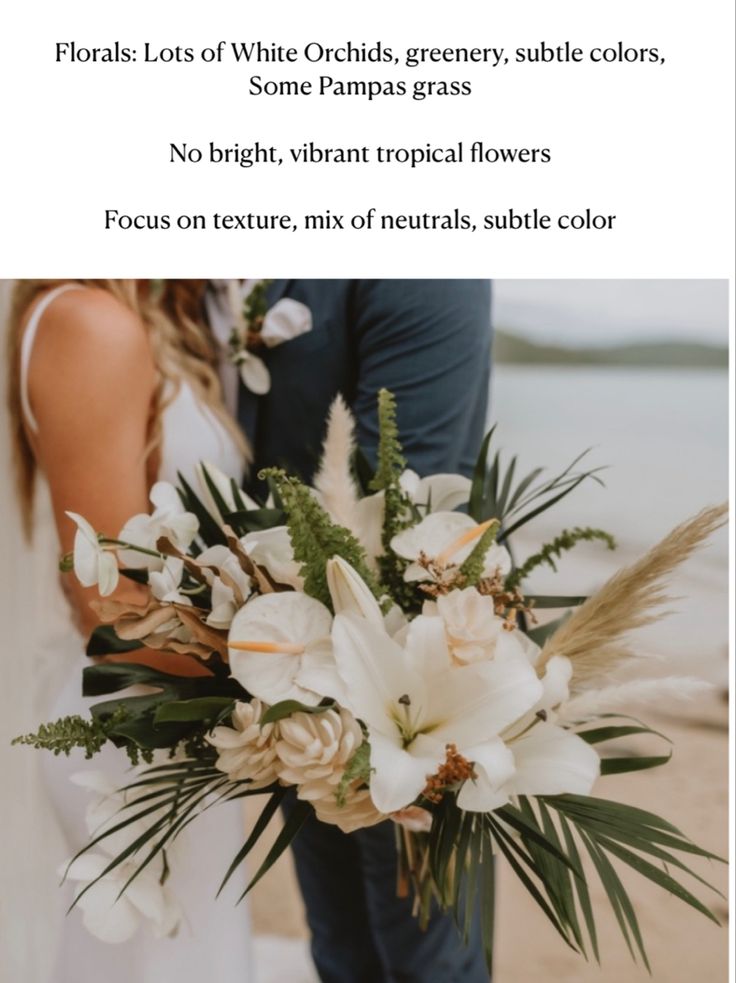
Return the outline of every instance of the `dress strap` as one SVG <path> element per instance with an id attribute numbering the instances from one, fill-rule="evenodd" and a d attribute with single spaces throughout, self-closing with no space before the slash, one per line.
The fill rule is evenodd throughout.
<path id="1" fill-rule="evenodd" d="M 44 313 L 54 300 L 63 293 L 75 289 L 84 289 L 81 285 L 72 283 L 65 283 L 49 291 L 46 295 L 36 306 L 26 326 L 21 343 L 20 364 L 20 397 L 22 410 L 27 424 L 32 432 L 37 433 L 38 425 L 30 405 L 28 390 L 28 375 L 33 346 L 40 322 Z"/>

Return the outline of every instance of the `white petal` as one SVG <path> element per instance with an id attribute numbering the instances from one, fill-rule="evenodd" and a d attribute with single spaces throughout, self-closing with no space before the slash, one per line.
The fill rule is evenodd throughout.
<path id="1" fill-rule="evenodd" d="M 360 499 L 355 505 L 358 538 L 365 550 L 369 559 L 374 560 L 383 553 L 382 538 L 382 530 L 385 506 L 385 497 L 383 491 Z"/>
<path id="2" fill-rule="evenodd" d="M 511 662 L 484 662 L 449 670 L 430 690 L 431 706 L 426 714 L 428 721 L 435 725 L 431 733 L 443 741 L 455 743 L 460 747 L 476 745 L 494 737 L 529 710 L 541 696 L 542 687 L 532 667 L 524 660 L 519 659 Z"/>
<path id="3" fill-rule="evenodd" d="M 490 812 L 508 802 L 509 795 L 504 786 L 515 772 L 515 759 L 508 747 L 498 738 L 473 747 L 463 749 L 463 756 L 475 764 L 476 779 L 465 781 L 458 798 L 458 804 L 461 809 L 471 811 Z"/>
<path id="4" fill-rule="evenodd" d="M 452 660 L 446 637 L 444 624 L 441 618 L 418 615 L 409 625 L 406 636 L 405 649 L 411 665 L 423 676 L 432 676 L 448 671 L 452 666 Z"/>
<path id="5" fill-rule="evenodd" d="M 443 746 L 434 742 L 415 742 L 412 753 L 402 748 L 400 738 L 394 740 L 379 733 L 372 732 L 370 737 L 371 751 L 370 763 L 373 770 L 370 782 L 371 797 L 377 809 L 384 813 L 395 812 L 411 805 L 425 787 L 428 776 L 434 774 L 445 759 L 445 751 Z"/>
<path id="6" fill-rule="evenodd" d="M 405 653 L 385 632 L 363 618 L 353 615 L 339 615 L 335 618 L 332 634 L 335 662 L 349 694 L 348 706 L 358 718 L 363 720 L 371 727 L 389 734 L 397 733 L 392 713 L 399 698 L 405 694 L 414 694 L 424 690 L 424 680 L 409 667 Z"/>
<path id="7" fill-rule="evenodd" d="M 84 925 L 90 933 L 104 942 L 114 944 L 125 942 L 134 935 L 139 926 L 140 919 L 135 909 L 124 895 L 118 900 L 117 896 L 124 882 L 110 879 L 104 879 L 91 887 L 77 903 L 82 911 Z"/>
<path id="8" fill-rule="evenodd" d="M 303 590 L 303 579 L 300 574 L 301 564 L 295 561 L 290 537 L 287 526 L 277 526 L 270 529 L 247 534 L 240 542 L 254 562 L 266 568 L 276 582 L 292 586 L 297 591 Z"/>
<path id="9" fill-rule="evenodd" d="M 116 557 L 113 553 L 104 551 L 99 554 L 98 563 L 99 592 L 102 597 L 107 596 L 114 592 L 118 584 L 119 576 L 118 566 Z"/>
<path id="10" fill-rule="evenodd" d="M 464 533 L 476 527 L 477 523 L 466 514 L 451 512 L 435 512 L 422 519 L 420 523 L 397 534 L 391 541 L 391 547 L 397 554 L 407 559 L 416 560 L 422 551 L 429 557 L 436 557 L 448 547 Z M 457 557 L 452 557 L 454 563 Z M 457 555 L 461 557 L 461 550 Z"/>
<path id="11" fill-rule="evenodd" d="M 451 512 L 469 500 L 472 481 L 466 477 L 455 474 L 437 474 L 419 479 L 412 496 L 414 503 L 418 505 L 430 505 L 432 512 L 446 511 Z"/>
<path id="12" fill-rule="evenodd" d="M 509 784 L 514 794 L 523 795 L 589 794 L 600 772 L 600 760 L 595 750 L 580 737 L 554 725 L 540 722 L 531 729 L 528 734 L 514 742 L 511 747 L 516 763 L 516 774 Z"/>
<path id="13" fill-rule="evenodd" d="M 271 385 L 270 374 L 268 369 L 264 362 L 257 356 L 250 353 L 245 353 L 245 356 L 240 363 L 239 367 L 241 378 L 245 386 L 252 392 L 257 395 L 263 395 L 269 392 Z"/>
<path id="14" fill-rule="evenodd" d="M 165 512 L 175 515 L 184 512 L 184 507 L 175 486 L 168 482 L 160 481 L 154 484 L 149 495 L 149 498 L 156 511 Z"/>
<path id="15" fill-rule="evenodd" d="M 326 567 L 327 582 L 333 604 L 333 608 L 336 614 L 352 612 L 367 619 L 383 628 L 383 616 L 376 600 L 372 593 L 355 569 L 348 562 L 337 556 L 327 562 Z"/>
<path id="16" fill-rule="evenodd" d="M 312 315 L 310 309 L 305 305 L 291 298 L 284 298 L 279 301 L 266 313 L 260 334 L 263 341 L 269 348 L 274 347 L 312 330 Z"/>
<path id="17" fill-rule="evenodd" d="M 81 515 L 71 512 L 66 512 L 67 516 L 73 520 L 77 526 L 74 542 L 73 557 L 75 574 L 82 585 L 86 587 L 95 586 L 98 582 L 98 558 L 102 551 L 95 530 Z"/>
<path id="18" fill-rule="evenodd" d="M 317 652 L 324 654 L 329 641 L 332 618 L 327 608 L 312 598 L 297 592 L 280 592 L 256 597 L 243 606 L 233 619 L 228 638 L 235 641 L 297 644 L 308 649 L 316 645 Z M 272 704 L 284 699 L 296 699 L 314 706 L 319 702 L 319 695 L 306 691 L 295 682 L 303 661 L 298 654 L 258 651 L 246 652 L 230 648 L 230 672 L 245 689 L 265 702 Z"/>

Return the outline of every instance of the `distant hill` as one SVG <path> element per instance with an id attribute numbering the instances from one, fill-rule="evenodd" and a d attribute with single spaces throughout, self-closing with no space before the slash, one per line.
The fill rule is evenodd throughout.
<path id="1" fill-rule="evenodd" d="M 506 363 L 561 365 L 597 365 L 659 367 L 728 368 L 728 348 L 696 343 L 673 341 L 632 343 L 608 347 L 586 347 L 574 348 L 536 343 L 506 331 L 497 330 L 495 334 L 494 357 L 497 362 Z"/>

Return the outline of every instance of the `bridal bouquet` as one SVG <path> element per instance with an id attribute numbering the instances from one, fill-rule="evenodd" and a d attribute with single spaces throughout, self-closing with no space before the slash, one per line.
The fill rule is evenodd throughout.
<path id="1" fill-rule="evenodd" d="M 416 916 L 425 922 L 434 904 L 453 911 L 466 934 L 479 905 L 490 959 L 495 856 L 505 860 L 569 947 L 598 957 L 595 915 L 589 892 L 590 878 L 599 878 L 633 957 L 647 959 L 636 914 L 615 865 L 628 866 L 710 918 L 714 915 L 681 881 L 687 855 L 717 859 L 656 815 L 592 794 L 602 776 L 666 765 L 670 752 L 638 757 L 615 751 L 615 740 L 636 735 L 662 736 L 621 712 L 642 691 L 669 699 L 698 685 L 693 680 L 615 678 L 617 669 L 639 665 L 625 643 L 627 633 L 654 620 L 665 598 L 663 581 L 724 519 L 725 507 L 703 511 L 587 598 L 531 595 L 523 589 L 529 574 L 583 540 L 614 546 L 608 533 L 587 527 L 568 530 L 516 566 L 506 546 L 514 532 L 596 474 L 568 469 L 549 481 L 537 470 L 520 480 L 490 452 L 492 430 L 481 449 L 473 480 L 448 473 L 421 478 L 404 467 L 392 394 L 379 393 L 380 438 L 375 473 L 354 447 L 352 417 L 339 399 L 331 410 L 321 468 L 311 488 L 279 469 L 265 470 L 269 499 L 258 504 L 216 470 L 202 465 L 198 492 L 182 479 L 178 489 L 159 483 L 152 492 L 154 512 L 132 518 L 115 539 L 100 535 L 79 515 L 72 567 L 83 585 L 98 585 L 101 627 L 90 640 L 90 656 L 141 648 L 183 653 L 197 661 L 199 675 L 175 676 L 133 661 L 99 661 L 84 670 L 84 694 L 111 697 L 91 707 L 91 718 L 68 717 L 20 740 L 61 753 L 82 746 L 90 757 L 109 741 L 127 753 L 136 768 L 127 787 L 104 797 L 92 813 L 90 845 L 71 861 L 67 874 L 81 883 L 76 900 L 88 915 L 96 905 L 126 902 L 161 912 L 140 885 L 164 891 L 170 845 L 210 805 L 260 795 L 266 800 L 251 834 L 225 874 L 228 881 L 285 801 L 285 822 L 247 890 L 263 876 L 311 816 L 349 832 L 387 820 L 395 823 L 399 893 L 413 896 Z M 121 575 L 146 586 L 141 605 L 109 598 Z M 540 626 L 535 613 L 547 608 L 574 611 Z M 159 930 L 172 927 L 161 915 Z"/>

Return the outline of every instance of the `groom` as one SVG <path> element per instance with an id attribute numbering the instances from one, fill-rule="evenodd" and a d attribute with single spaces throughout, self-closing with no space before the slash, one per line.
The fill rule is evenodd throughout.
<path id="1" fill-rule="evenodd" d="M 230 406 L 251 440 L 254 456 L 250 482 L 263 466 L 281 466 L 309 481 L 318 462 L 328 409 L 336 393 L 342 393 L 356 417 L 358 444 L 374 460 L 378 436 L 376 394 L 383 387 L 396 395 L 400 433 L 408 466 L 422 475 L 443 472 L 470 473 L 480 445 L 486 421 L 491 359 L 490 283 L 477 280 L 301 280 L 245 281 L 239 291 L 259 298 L 260 307 L 251 322 L 253 343 L 233 355 L 242 372 L 227 366 L 223 380 Z M 314 820 L 307 823 L 293 843 L 298 878 L 306 904 L 314 958 L 322 983 L 488 983 L 477 923 L 466 948 L 451 918 L 437 911 L 423 933 L 412 916 L 410 900 L 396 898 L 396 858 L 393 824 L 389 822 L 347 835 Z M 213 281 L 206 303 L 213 331 L 225 348 L 232 326 L 233 282 Z"/>

